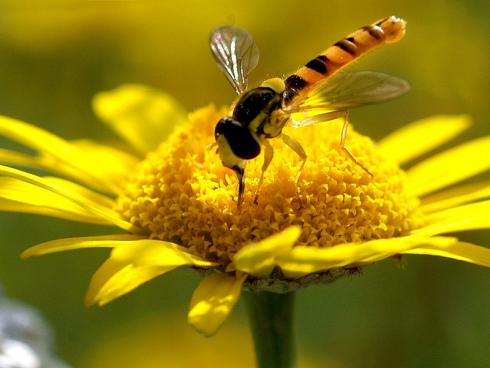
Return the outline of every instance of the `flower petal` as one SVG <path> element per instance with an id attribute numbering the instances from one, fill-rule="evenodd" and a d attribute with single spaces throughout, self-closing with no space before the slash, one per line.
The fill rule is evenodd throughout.
<path id="1" fill-rule="evenodd" d="M 107 304 L 115 299 L 120 297 L 132 291 L 141 285 L 157 277 L 178 267 L 179 266 L 169 267 L 153 267 L 151 266 L 137 267 L 131 264 L 130 263 L 113 274 L 103 285 L 98 292 L 96 289 L 91 292 L 96 292 L 96 297 L 90 298 L 91 293 L 87 293 L 85 303 L 88 305 L 98 304 L 100 306 Z M 116 270 L 118 266 L 114 266 L 114 270 Z M 109 276 L 108 272 L 105 276 Z"/>
<path id="2" fill-rule="evenodd" d="M 246 274 L 236 278 L 222 273 L 215 273 L 206 277 L 195 290 L 193 294 L 188 315 L 188 322 L 199 332 L 206 336 L 210 336 L 216 332 L 231 312 L 239 298 L 242 284 L 246 278 Z"/>
<path id="3" fill-rule="evenodd" d="M 71 178 L 102 191 L 106 191 L 106 188 L 99 181 L 94 179 L 92 175 L 88 175 L 87 173 L 62 162 L 51 156 L 44 155 L 36 156 L 32 156 L 4 149 L 0 149 L 0 164 L 10 166 L 20 166 L 30 168 L 45 170 L 49 172 L 59 174 L 59 175 Z"/>
<path id="4" fill-rule="evenodd" d="M 466 115 L 437 115 L 414 122 L 398 130 L 384 138 L 379 144 L 380 152 L 400 164 L 405 163 L 452 139 L 466 129 L 471 125 L 471 118 Z"/>
<path id="5" fill-rule="evenodd" d="M 94 110 L 100 119 L 106 123 L 137 150 L 143 154 L 157 147 L 168 135 L 176 124 L 179 124 L 185 120 L 185 114 L 181 106 L 169 95 L 143 85 L 130 84 L 121 86 L 114 90 L 97 94 L 93 101 Z"/>
<path id="6" fill-rule="evenodd" d="M 81 189 L 73 183 L 68 184 L 60 179 L 54 183 L 52 179 L 47 179 L 12 168 L 0 165 L 0 176 L 4 176 L 16 179 L 40 188 L 54 193 L 73 202 L 82 208 L 104 220 L 125 230 L 132 232 L 136 232 L 141 231 L 137 227 L 121 218 L 121 216 L 111 208 L 107 207 L 103 204 L 90 199 L 94 197 L 86 195 L 88 189 Z M 95 197 L 98 195 L 94 194 Z M 78 190 L 73 189 L 78 188 Z"/>
<path id="7" fill-rule="evenodd" d="M 53 192 L 25 182 L 13 178 L 5 177 L 0 177 L 0 211 L 6 211 L 30 213 L 47 215 L 82 222 L 98 224 L 110 225 L 111 223 L 90 212 L 68 199 Z"/>
<path id="8" fill-rule="evenodd" d="M 469 142 L 432 157 L 415 166 L 408 171 L 409 180 L 414 193 L 419 196 L 426 194 L 445 187 L 486 171 L 490 169 L 490 136 L 486 136 Z"/>
<path id="9" fill-rule="evenodd" d="M 472 183 L 467 185 L 461 186 L 431 195 L 423 198 L 421 208 L 426 213 L 434 212 L 446 209 L 478 200 L 484 199 L 490 197 L 490 180 L 478 183 Z"/>
<path id="10" fill-rule="evenodd" d="M 41 163 L 40 163 L 38 158 L 26 154 L 20 153 L 6 149 L 0 149 L 0 163 L 5 165 L 20 166 L 24 166 L 38 168 L 47 168 Z"/>
<path id="11" fill-rule="evenodd" d="M 116 274 L 128 266 L 128 262 L 117 259 L 113 257 L 109 257 L 97 270 L 94 274 L 91 279 L 90 284 L 85 296 L 85 302 L 84 300 L 86 306 L 92 306 L 98 302 L 97 298 L 96 298 L 103 286 Z"/>
<path id="12" fill-rule="evenodd" d="M 52 207 L 40 206 L 9 200 L 4 198 L 0 198 L 0 211 L 23 213 L 47 216 L 78 222 L 96 224 L 107 225 L 108 222 L 91 214 L 86 216 L 80 213 L 74 213 L 70 212 L 65 209 L 61 210 Z"/>
<path id="13" fill-rule="evenodd" d="M 115 207 L 116 205 L 115 201 L 111 198 L 105 195 L 96 192 L 85 187 L 64 179 L 59 178 L 55 177 L 43 177 L 43 180 L 55 187 L 59 187 L 64 189 L 71 193 L 75 193 L 82 198 L 85 198 L 92 202 L 111 209 Z"/>
<path id="14" fill-rule="evenodd" d="M 89 305 L 94 304 L 103 305 L 133 290 L 142 284 L 154 278 L 181 266 L 213 267 L 215 263 L 207 261 L 197 256 L 188 253 L 187 249 L 173 243 L 157 240 L 144 239 L 121 243 L 113 250 L 110 257 L 93 276 L 85 301 Z"/>
<path id="15" fill-rule="evenodd" d="M 69 142 L 81 152 L 83 152 L 85 162 L 89 165 L 90 170 L 89 173 L 97 177 L 103 182 L 109 182 L 119 189 L 121 186 L 121 179 L 125 179 L 127 176 L 139 161 L 139 158 L 113 147 L 86 139 Z M 105 187 L 102 191 L 106 191 Z"/>
<path id="16" fill-rule="evenodd" d="M 279 264 L 285 276 L 289 278 L 298 278 L 311 273 L 352 265 L 357 265 L 367 263 L 372 263 L 395 255 L 407 250 L 415 248 L 423 244 L 447 244 L 456 242 L 456 238 L 436 237 L 416 237 L 409 236 L 405 237 L 372 240 L 362 243 L 349 243 L 333 246 L 329 248 L 320 248 L 304 246 L 299 246 L 292 249 L 291 252 L 280 257 Z"/>
<path id="17" fill-rule="evenodd" d="M 432 213 L 426 216 L 427 225 L 418 229 L 412 231 L 412 234 L 420 236 L 434 235 L 455 232 L 490 228 L 490 200 L 460 206 L 437 212 Z"/>
<path id="18" fill-rule="evenodd" d="M 488 267 L 490 267 L 490 249 L 488 248 L 464 242 L 458 242 L 451 244 L 440 244 L 438 245 L 434 244 L 413 249 L 408 250 L 400 253 L 410 254 L 430 255 L 448 258 Z"/>
<path id="19" fill-rule="evenodd" d="M 236 269 L 258 277 L 268 277 L 277 264 L 276 259 L 277 256 L 291 249 L 301 234 L 301 228 L 298 226 L 292 226 L 282 231 L 256 243 L 249 244 L 245 246 L 234 256 L 233 261 Z"/>
<path id="20" fill-rule="evenodd" d="M 33 158 L 41 168 L 45 168 L 57 173 L 62 172 L 78 179 L 101 190 L 116 193 L 120 190 L 120 176 L 115 177 L 115 172 L 124 174 L 128 172 L 127 162 L 120 161 L 121 155 L 109 155 L 111 154 L 100 155 L 101 151 L 99 149 L 96 159 L 86 145 L 83 149 L 60 138 L 40 128 L 24 122 L 3 116 L 0 116 L 0 134 L 10 139 L 35 150 L 39 152 L 41 156 Z M 14 159 L 19 160 L 20 158 L 11 156 L 10 159 Z"/>
<path id="21" fill-rule="evenodd" d="M 20 257 L 25 258 L 33 256 L 39 256 L 58 252 L 67 251 L 85 248 L 113 248 L 124 244 L 127 242 L 141 239 L 144 237 L 130 234 L 115 234 L 110 235 L 87 237 L 77 237 L 53 240 L 36 245 L 29 248 L 22 253 Z"/>

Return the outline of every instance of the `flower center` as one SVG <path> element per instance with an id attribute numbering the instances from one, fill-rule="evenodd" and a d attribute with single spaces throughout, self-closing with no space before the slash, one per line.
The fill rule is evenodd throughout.
<path id="1" fill-rule="evenodd" d="M 208 146 L 214 142 L 214 125 L 226 112 L 210 107 L 199 110 L 190 116 L 188 123 L 177 128 L 171 137 L 145 159 L 129 181 L 125 193 L 118 198 L 117 210 L 127 219 L 145 230 L 150 238 L 175 242 L 208 259 L 227 264 L 239 249 L 248 243 L 263 239 L 293 224 L 301 224 L 303 232 L 297 244 L 328 248 L 337 244 L 398 236 L 417 226 L 418 199 L 407 191 L 405 174 L 397 165 L 379 154 L 374 143 L 369 138 L 349 130 L 346 145 L 359 162 L 372 173 L 372 178 L 339 148 L 340 124 L 332 122 L 297 129 L 286 128 L 287 134 L 296 138 L 305 149 L 308 159 L 299 180 L 295 181 L 301 161 L 298 156 L 279 139 L 270 139 L 274 149 L 274 158 L 266 173 L 256 205 L 253 200 L 262 169 L 263 155 L 248 162 L 245 173 L 246 186 L 243 204 L 239 210 L 236 205 L 237 191 L 237 179 L 232 171 L 223 167 L 217 153 Z"/>

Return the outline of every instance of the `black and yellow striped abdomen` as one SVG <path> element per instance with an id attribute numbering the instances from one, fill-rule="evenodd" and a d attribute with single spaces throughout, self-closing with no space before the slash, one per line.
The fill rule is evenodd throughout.
<path id="1" fill-rule="evenodd" d="M 351 62 L 369 51 L 386 43 L 393 43 L 398 41 L 404 36 L 406 22 L 402 19 L 394 16 L 390 16 L 374 23 L 363 27 L 350 34 L 325 50 L 315 58 L 311 60 L 304 66 L 298 69 L 296 73 L 288 77 L 285 81 L 285 90 L 283 94 L 283 105 L 286 107 L 292 104 L 295 99 L 304 95 L 314 86 L 332 75 L 337 71 Z"/>

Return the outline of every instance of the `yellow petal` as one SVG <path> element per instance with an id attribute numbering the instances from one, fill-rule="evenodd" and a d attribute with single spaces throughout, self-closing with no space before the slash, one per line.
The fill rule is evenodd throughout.
<path id="1" fill-rule="evenodd" d="M 66 141 L 40 128 L 24 122 L 3 116 L 0 116 L 0 134 L 10 139 L 35 150 L 40 153 L 41 158 L 39 159 L 41 166 L 53 168 L 53 172 L 66 171 L 87 182 L 96 184 L 97 188 L 115 193 L 119 190 L 119 177 L 113 177 L 115 168 L 126 165 L 117 161 L 120 156 L 111 157 L 107 154 L 95 159 L 93 154 L 88 151 Z M 56 167 L 58 163 L 60 166 L 59 171 Z M 124 168 L 123 171 L 127 172 L 129 168 Z"/>
<path id="2" fill-rule="evenodd" d="M 424 236 L 441 234 L 453 232 L 481 229 L 486 229 L 490 228 L 490 200 L 489 200 L 456 207 L 433 213 L 426 216 L 427 225 L 421 228 L 412 231 L 412 234 L 420 235 Z"/>
<path id="3" fill-rule="evenodd" d="M 181 106 L 169 95 L 143 85 L 127 84 L 114 90 L 97 94 L 93 101 L 93 108 L 100 119 L 106 123 L 135 148 L 143 154 L 157 147 L 168 135 L 176 124 L 182 123 L 185 119 L 185 114 Z"/>
<path id="4" fill-rule="evenodd" d="M 0 198 L 0 211 L 23 213 L 47 216 L 78 222 L 95 224 L 108 225 L 108 222 L 103 219 L 96 217 L 91 214 L 85 216 L 79 213 L 72 213 L 65 210 L 66 209 L 60 210 L 44 206 L 38 206 L 9 200 L 4 198 Z"/>
<path id="5" fill-rule="evenodd" d="M 448 244 L 457 241 L 453 238 L 439 237 L 416 237 L 408 236 L 404 237 L 374 240 L 363 243 L 349 243 L 333 246 L 329 248 L 320 248 L 304 246 L 299 246 L 292 249 L 291 252 L 280 257 L 279 264 L 285 276 L 289 278 L 298 278 L 314 272 L 324 271 L 330 269 L 375 262 L 392 256 L 424 244 Z"/>
<path id="6" fill-rule="evenodd" d="M 122 219 L 120 215 L 111 208 L 106 207 L 103 203 L 99 203 L 92 200 L 81 191 L 73 190 L 74 185 L 61 185 L 60 182 L 53 183 L 52 181 L 15 169 L 0 165 L 0 176 L 4 176 L 16 179 L 33 185 L 52 192 L 72 201 L 79 206 L 102 219 L 106 220 L 110 223 L 130 232 L 142 231 L 132 224 Z"/>
<path id="7" fill-rule="evenodd" d="M 43 206 L 52 207 L 61 210 L 65 209 L 72 212 L 80 212 L 87 215 L 91 214 L 72 201 L 58 194 L 27 182 L 9 177 L 0 177 L 0 197 L 15 201 L 38 206 Z M 42 180 L 56 187 L 61 187 L 65 189 L 89 200 L 109 208 L 115 208 L 115 201 L 104 195 L 99 194 L 79 185 L 63 179 L 52 177 L 44 177 Z"/>
<path id="8" fill-rule="evenodd" d="M 93 300 L 89 299 L 89 296 L 86 297 L 86 304 L 89 305 L 96 303 L 100 306 L 107 304 L 115 299 L 127 294 L 141 285 L 159 276 L 176 268 L 178 266 L 165 268 L 163 267 L 150 267 L 152 266 L 137 267 L 131 264 L 129 264 L 123 268 L 110 277 L 110 278 L 101 288 L 97 293 Z"/>
<path id="9" fill-rule="evenodd" d="M 233 262 L 237 269 L 252 275 L 259 277 L 268 277 L 277 264 L 276 257 L 291 249 L 301 234 L 301 228 L 298 226 L 291 226 L 283 231 L 256 243 L 249 244 L 243 247 L 233 258 Z"/>
<path id="10" fill-rule="evenodd" d="M 90 284 L 85 296 L 85 306 L 91 306 L 97 303 L 97 299 L 96 298 L 100 291 L 103 286 L 116 274 L 128 266 L 128 262 L 122 260 L 116 259 L 113 257 L 109 257 L 97 270 L 94 274 L 91 279 Z"/>
<path id="11" fill-rule="evenodd" d="M 445 187 L 486 171 L 490 169 L 490 136 L 486 136 L 469 142 L 432 157 L 415 166 L 408 171 L 409 180 L 414 193 L 419 196 L 426 194 Z"/>
<path id="12" fill-rule="evenodd" d="M 142 236 L 127 234 L 115 234 L 110 235 L 87 237 L 78 237 L 61 239 L 45 242 L 29 248 L 22 253 L 20 257 L 25 258 L 33 256 L 39 256 L 52 253 L 87 248 L 113 248 L 127 243 L 131 241 L 142 239 Z"/>
<path id="13" fill-rule="evenodd" d="M 463 242 L 457 242 L 457 243 L 442 245 L 443 244 L 438 245 L 434 244 L 429 246 L 425 246 L 401 252 L 407 254 L 430 255 L 448 258 L 479 265 L 487 267 L 490 267 L 490 249 L 469 243 Z"/>
<path id="14" fill-rule="evenodd" d="M 111 223 L 90 212 L 73 202 L 57 194 L 34 185 L 13 178 L 5 177 L 0 177 L 0 211 L 8 211 L 30 213 L 47 215 L 76 221 L 107 225 Z"/>
<path id="15" fill-rule="evenodd" d="M 189 254 L 186 249 L 173 243 L 156 240 L 144 239 L 121 243 L 113 250 L 110 257 L 96 273 L 92 279 L 86 298 L 86 303 L 90 305 L 95 303 L 103 305 L 131 291 L 154 278 L 181 266 L 212 267 L 215 263 L 207 261 L 197 256 Z"/>
<path id="16" fill-rule="evenodd" d="M 469 116 L 465 115 L 437 115 L 414 122 L 396 131 L 383 139 L 379 144 L 380 151 L 386 156 L 401 164 L 405 163 L 433 149 L 450 140 L 466 129 L 471 125 L 471 120 Z"/>
<path id="17" fill-rule="evenodd" d="M 231 312 L 239 298 L 241 291 L 241 287 L 247 275 L 243 275 L 237 278 L 221 273 L 215 273 L 206 277 L 195 290 L 193 294 L 188 315 L 188 322 L 199 332 L 206 336 L 210 336 L 216 332 Z"/>
<path id="18" fill-rule="evenodd" d="M 218 265 L 214 262 L 207 261 L 200 257 L 189 253 L 187 248 L 178 245 L 174 243 L 164 241 L 147 239 L 148 240 L 137 242 L 142 245 L 142 249 L 137 249 L 134 245 L 132 248 L 133 256 L 131 257 L 132 263 L 141 266 L 155 266 L 162 267 L 175 266 L 190 265 L 198 267 L 210 267 Z"/>
<path id="19" fill-rule="evenodd" d="M 431 195 L 423 198 L 421 208 L 424 212 L 428 213 L 446 209 L 467 203 L 483 199 L 490 197 L 490 181 L 479 182 L 461 186 Z"/>
<path id="20" fill-rule="evenodd" d="M 76 167 L 81 165 L 84 171 L 88 171 L 93 176 L 97 178 L 100 183 L 106 186 L 103 188 L 97 187 L 107 193 L 107 185 L 111 186 L 112 192 L 117 194 L 122 187 L 120 182 L 125 179 L 140 160 L 134 156 L 113 147 L 97 143 L 90 140 L 85 139 L 83 140 L 71 141 L 70 143 L 83 153 L 83 162 L 73 165 Z"/>
<path id="21" fill-rule="evenodd" d="M 103 192 L 107 191 L 107 185 L 94 178 L 92 174 L 88 174 L 81 170 L 73 167 L 68 164 L 62 162 L 51 156 L 45 154 L 36 156 L 32 156 L 4 149 L 0 149 L 0 164 L 10 166 L 20 166 L 44 170 L 74 179 L 87 185 L 97 189 Z"/>
<path id="22" fill-rule="evenodd" d="M 37 158 L 28 155 L 5 149 L 0 149 L 0 163 L 5 165 L 18 166 L 24 166 L 38 168 L 46 168 L 39 161 Z"/>
<path id="23" fill-rule="evenodd" d="M 55 177 L 43 177 L 43 180 L 50 184 L 54 187 L 59 187 L 64 189 L 68 192 L 74 193 L 81 198 L 85 198 L 90 201 L 97 204 L 107 208 L 114 208 L 116 204 L 113 199 L 105 195 L 98 193 L 83 186 L 77 184 L 70 181 Z"/>

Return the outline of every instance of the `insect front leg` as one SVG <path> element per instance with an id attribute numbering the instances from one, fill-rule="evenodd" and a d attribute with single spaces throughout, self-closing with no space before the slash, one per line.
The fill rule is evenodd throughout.
<path id="1" fill-rule="evenodd" d="M 281 138 L 286 145 L 290 148 L 299 156 L 302 161 L 302 162 L 295 179 L 295 183 L 297 184 L 307 159 L 307 157 L 306 153 L 300 143 L 295 139 L 283 133 L 282 135 L 281 133 Z"/>
<path id="2" fill-rule="evenodd" d="M 269 166 L 271 161 L 272 161 L 273 155 L 273 148 L 270 143 L 266 140 L 265 139 L 262 143 L 264 148 L 264 160 L 261 174 L 254 198 L 254 203 L 257 204 L 258 202 L 258 194 L 262 185 L 264 177 L 265 172 Z"/>
<path id="3" fill-rule="evenodd" d="M 230 168 L 235 172 L 235 173 L 237 177 L 239 186 L 238 191 L 237 207 L 240 208 L 243 201 L 243 197 L 245 186 L 245 178 L 244 174 L 245 170 L 245 166 L 244 165 L 242 166 L 236 165 Z"/>
<path id="4" fill-rule="evenodd" d="M 213 142 L 213 143 L 208 144 L 206 147 L 207 150 L 211 150 L 215 148 L 218 148 L 218 144 L 217 142 Z"/>

